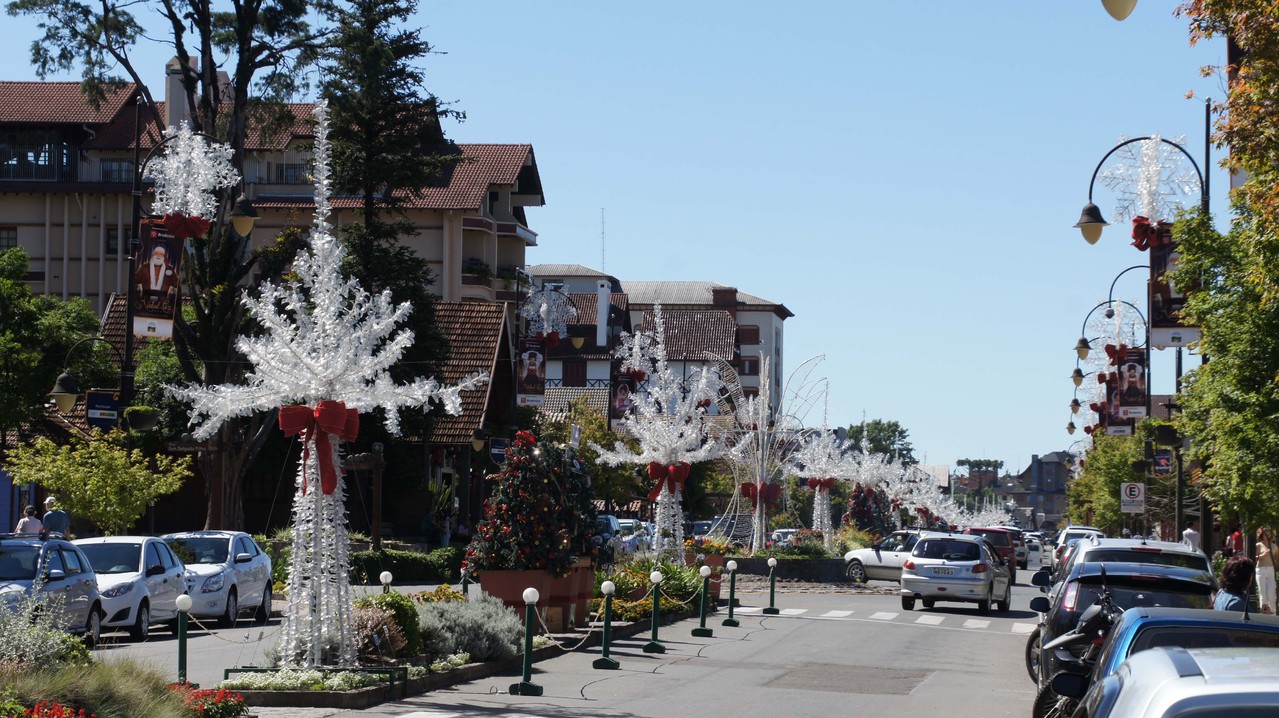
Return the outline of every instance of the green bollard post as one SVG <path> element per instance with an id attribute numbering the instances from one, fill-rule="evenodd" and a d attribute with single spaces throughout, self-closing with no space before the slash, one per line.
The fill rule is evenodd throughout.
<path id="1" fill-rule="evenodd" d="M 768 560 L 768 565 L 770 569 L 769 578 L 770 582 L 769 599 L 769 606 L 762 611 L 763 614 L 770 615 L 778 615 L 781 611 L 775 607 L 775 571 L 777 564 L 777 559 L 771 556 Z"/>
<path id="2" fill-rule="evenodd" d="M 188 594 L 177 596 L 176 603 L 177 612 L 178 665 L 177 670 L 178 674 L 177 683 L 182 685 L 187 683 L 187 629 L 188 613 L 192 604 L 192 600 Z"/>
<path id="3" fill-rule="evenodd" d="M 461 592 L 465 597 L 469 598 L 469 589 L 470 581 L 468 575 L 463 575 L 461 583 Z"/>
<path id="4" fill-rule="evenodd" d="M 523 662 L 523 680 L 518 683 L 511 684 L 508 691 L 512 695 L 537 696 L 543 695 L 543 687 L 531 682 L 532 650 L 532 643 L 536 613 L 536 603 L 541 598 L 537 589 L 530 587 L 523 592 L 523 598 L 526 604 L 525 621 L 525 632 Z"/>
<path id="5" fill-rule="evenodd" d="M 703 584 L 700 605 L 700 624 L 698 628 L 692 629 L 692 635 L 696 637 L 713 637 L 713 630 L 706 627 L 706 623 L 708 607 L 708 595 L 709 591 L 710 577 L 712 570 L 709 566 L 704 565 L 698 570 L 703 579 Z"/>
<path id="6" fill-rule="evenodd" d="M 619 662 L 609 656 L 609 646 L 611 638 L 611 622 L 612 602 L 616 588 L 614 582 L 606 580 L 601 585 L 600 589 L 604 596 L 603 619 L 603 629 L 601 658 L 595 660 L 592 664 L 593 668 L 611 670 L 619 668 Z"/>
<path id="7" fill-rule="evenodd" d="M 733 618 L 735 599 L 735 573 L 737 569 L 737 564 L 735 560 L 730 560 L 724 565 L 729 574 L 729 578 L 730 586 L 729 590 L 728 617 L 722 622 L 722 626 L 735 627 L 740 627 L 740 620 Z"/>
<path id="8" fill-rule="evenodd" d="M 660 572 L 654 571 L 649 575 L 653 585 L 653 591 L 651 625 L 652 623 L 651 640 L 641 648 L 646 653 L 665 653 L 665 646 L 658 641 L 658 630 L 660 618 L 660 611 L 661 583 L 663 576 Z"/>

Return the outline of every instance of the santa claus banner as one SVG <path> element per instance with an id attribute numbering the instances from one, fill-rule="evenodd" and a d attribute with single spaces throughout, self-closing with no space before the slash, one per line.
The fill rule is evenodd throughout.
<path id="1" fill-rule="evenodd" d="M 545 357 L 543 341 L 535 337 L 525 337 L 520 339 L 519 353 L 516 358 L 517 370 L 517 402 L 519 406 L 541 407 L 544 403 L 545 385 Z"/>
<path id="2" fill-rule="evenodd" d="M 141 221 L 140 234 L 141 245 L 134 276 L 133 321 L 134 336 L 166 340 L 172 340 L 175 313 L 178 307 L 180 292 L 179 281 L 184 242 L 174 237 L 160 220 L 146 219 Z"/>

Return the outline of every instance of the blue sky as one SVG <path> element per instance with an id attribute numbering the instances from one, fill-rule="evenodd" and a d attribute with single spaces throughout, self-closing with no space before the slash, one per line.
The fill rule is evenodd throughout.
<path id="1" fill-rule="evenodd" d="M 445 131 L 460 142 L 529 142 L 535 147 L 548 205 L 528 212 L 541 244 L 527 255 L 530 262 L 601 265 L 601 208 L 607 217 L 603 269 L 623 279 L 710 279 L 784 304 L 797 315 L 786 323 L 786 361 L 792 369 L 807 357 L 824 353 L 832 425 L 881 418 L 901 421 L 926 463 L 950 463 L 964 457 L 1001 459 L 1017 471 L 1035 455 L 1065 448 L 1084 435 L 1066 436 L 1075 344 L 1085 313 L 1105 296 L 1116 273 L 1147 258 L 1129 245 L 1125 227 L 1109 227 L 1098 246 L 1088 246 L 1074 228 L 1095 164 L 1123 135 L 1181 137 L 1202 164 L 1204 97 L 1222 97 L 1220 81 L 1200 76 L 1200 66 L 1225 64 L 1225 42 L 1188 44 L 1186 22 L 1171 15 L 1175 3 L 1143 0 L 1126 22 L 1114 22 L 1096 0 L 1046 3 L 1005 0 L 858 2 L 549 3 L 452 1 L 422 3 L 418 13 L 425 37 L 443 52 L 426 63 L 430 88 L 469 116 Z M 0 50 L 1 80 L 34 79 L 25 47 L 37 35 L 31 22 L 4 18 L 10 43 Z M 1215 149 L 1210 183 L 1219 226 L 1225 226 L 1227 179 Z M 1144 306 L 1144 279 L 1135 271 L 1121 279 L 1115 294 Z M 1154 389 L 1172 390 L 1172 353 L 1154 356 Z M 154 51 L 146 78 L 158 91 L 165 53 Z M 1116 196 L 1099 185 L 1096 200 L 1109 218 Z"/>

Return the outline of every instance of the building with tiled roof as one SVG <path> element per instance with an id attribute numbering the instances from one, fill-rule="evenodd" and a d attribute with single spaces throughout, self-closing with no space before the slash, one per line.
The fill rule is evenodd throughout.
<path id="1" fill-rule="evenodd" d="M 186 102 L 158 101 L 155 114 L 135 102 L 141 94 L 131 83 L 112 91 L 97 110 L 86 104 L 76 82 L 0 82 L 0 215 L 0 250 L 20 245 L 31 258 L 28 285 L 39 294 L 85 298 L 100 313 L 112 294 L 124 294 L 129 266 L 128 247 L 133 225 L 131 188 L 134 178 L 134 147 L 149 151 L 159 136 L 153 116 L 172 125 L 183 119 Z M 437 295 L 449 302 L 470 299 L 497 301 L 514 300 L 515 270 L 524 265 L 526 248 L 537 245 L 537 234 L 529 228 L 525 208 L 544 205 L 543 189 L 532 146 L 527 144 L 452 144 L 458 159 L 435 183 L 403 194 L 403 211 L 418 233 L 402 240 L 430 262 Z M 297 103 L 286 106 L 296 119 L 284 132 L 269 134 L 251 130 L 246 139 L 242 190 L 255 204 L 259 217 L 251 238 L 255 246 L 271 242 L 285 227 L 309 226 L 314 202 L 308 145 L 313 139 L 312 104 Z M 360 218 L 360 201 L 335 196 L 330 220 L 339 227 Z M 179 91 L 171 75 L 167 92 Z"/>

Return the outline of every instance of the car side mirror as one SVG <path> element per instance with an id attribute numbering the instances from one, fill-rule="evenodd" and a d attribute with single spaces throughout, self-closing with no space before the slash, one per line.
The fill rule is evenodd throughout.
<path id="1" fill-rule="evenodd" d="M 1042 587 L 1049 587 L 1051 584 L 1051 574 L 1049 570 L 1045 569 L 1042 569 L 1035 572 L 1031 579 L 1032 585 Z"/>
<path id="2" fill-rule="evenodd" d="M 1053 677 L 1051 683 L 1052 691 L 1064 697 L 1080 699 L 1087 693 L 1090 676 L 1062 672 Z"/>
<path id="3" fill-rule="evenodd" d="M 250 562 L 252 558 L 251 554 L 247 553 L 240 553 L 235 555 L 234 563 L 245 563 Z"/>
<path id="4" fill-rule="evenodd" d="M 61 580 L 66 578 L 65 571 L 60 569 L 51 569 L 46 574 L 46 581 L 52 581 Z"/>
<path id="5" fill-rule="evenodd" d="M 155 565 L 156 566 L 151 566 L 146 569 L 145 576 L 150 577 L 164 574 L 165 570 L 163 566 Z"/>
<path id="6" fill-rule="evenodd" d="M 1038 596 L 1031 599 L 1029 606 L 1031 609 L 1039 613 L 1046 613 L 1050 610 L 1051 606 L 1047 598 L 1043 596 Z"/>

